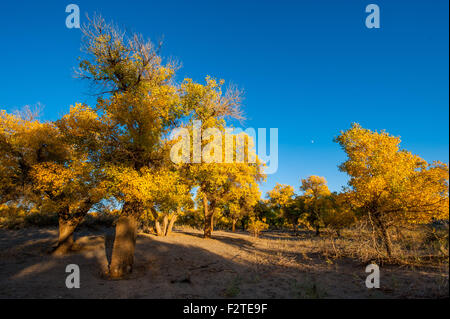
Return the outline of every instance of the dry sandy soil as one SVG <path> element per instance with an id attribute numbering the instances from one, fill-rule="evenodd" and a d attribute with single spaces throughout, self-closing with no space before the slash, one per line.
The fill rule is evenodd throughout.
<path id="1" fill-rule="evenodd" d="M 57 233 L 57 229 L 43 229 L 29 228 L 20 230 L 10 230 L 0 229 L 0 298 L 237 298 L 425 298 L 448 297 L 448 268 L 436 269 L 412 269 L 407 267 L 391 266 L 381 267 L 381 289 L 366 289 L 365 284 L 365 265 L 349 259 L 331 260 L 320 255 L 310 243 L 284 233 L 266 233 L 261 239 L 255 239 L 244 233 L 214 232 L 214 239 L 202 239 L 200 231 L 177 231 L 169 237 L 163 238 L 142 234 L 138 235 L 133 275 L 125 280 L 114 281 L 103 278 L 102 273 L 107 267 L 112 245 L 112 229 L 82 230 L 76 233 L 77 251 L 62 257 L 55 257 L 48 254 L 48 248 L 54 243 Z M 81 272 L 81 288 L 68 290 L 65 285 L 66 274 L 65 267 L 69 264 L 78 264 Z"/>

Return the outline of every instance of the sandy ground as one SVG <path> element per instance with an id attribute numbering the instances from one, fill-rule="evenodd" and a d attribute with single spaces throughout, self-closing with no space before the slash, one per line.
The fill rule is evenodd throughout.
<path id="1" fill-rule="evenodd" d="M 425 298 L 448 297 L 448 269 L 415 269 L 395 266 L 381 267 L 381 289 L 368 289 L 365 285 L 365 265 L 348 259 L 331 260 L 323 257 L 299 239 L 283 233 L 270 233 L 259 239 L 252 238 L 247 234 L 216 231 L 213 239 L 203 239 L 198 231 L 178 231 L 164 238 L 143 234 L 138 235 L 133 274 L 125 280 L 106 280 L 101 274 L 107 267 L 111 249 L 113 229 L 83 230 L 76 233 L 77 251 L 61 258 L 48 255 L 47 250 L 55 241 L 57 230 L 29 228 L 20 230 L 0 230 L 0 298 Z M 81 272 L 81 288 L 68 290 L 65 285 L 66 275 L 65 269 L 68 264 L 78 264 Z"/>

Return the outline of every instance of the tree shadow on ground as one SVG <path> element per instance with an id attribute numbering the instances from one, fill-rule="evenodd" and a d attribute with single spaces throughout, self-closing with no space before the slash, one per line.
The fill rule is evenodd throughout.
<path id="1" fill-rule="evenodd" d="M 217 231 L 212 234 L 212 239 L 217 240 L 249 253 L 257 253 L 271 255 L 278 254 L 280 251 L 277 246 L 275 240 L 289 241 L 294 242 L 300 242 L 306 238 L 297 237 L 295 238 L 283 237 L 276 234 L 272 236 L 267 235 L 256 238 L 245 232 L 233 232 Z M 300 252 L 290 254 L 298 259 L 303 259 L 304 262 L 308 262 L 311 258 L 324 259 L 320 253 L 308 252 L 309 253 Z M 271 239 L 275 244 L 270 248 L 263 248 L 255 246 L 255 241 L 261 239 Z M 199 238 L 203 238 L 202 235 L 193 231 L 183 231 L 185 230 L 177 232 Z"/>
<path id="2" fill-rule="evenodd" d="M 371 298 L 382 297 L 386 298 L 401 297 L 406 293 L 410 296 L 435 297 L 441 292 L 431 277 L 421 276 L 419 280 L 409 273 L 395 273 L 399 286 L 370 292 L 364 285 L 364 270 L 359 270 L 360 275 L 356 276 L 353 269 L 323 268 L 304 270 L 288 265 L 263 265 L 255 260 L 241 260 L 226 258 L 213 250 L 214 246 L 206 248 L 199 246 L 204 242 L 196 237 L 196 241 L 191 242 L 188 237 L 160 239 L 153 236 L 138 236 L 133 273 L 127 280 L 105 280 L 101 275 L 108 263 L 107 253 L 105 253 L 105 237 L 111 234 L 111 230 L 98 232 L 93 231 L 77 234 L 78 251 L 65 256 L 57 257 L 42 253 L 42 249 L 54 240 L 56 231 L 46 232 L 31 229 L 27 232 L 16 233 L 0 231 L 0 298 L 235 298 Z M 81 268 L 80 288 L 68 289 L 64 283 L 69 274 L 65 272 L 67 264 L 76 264 Z M 214 238 L 236 250 L 241 246 L 251 251 L 251 243 L 243 238 L 228 238 L 224 235 Z M 404 284 L 408 279 L 419 285 L 416 292 L 409 289 L 411 282 Z"/>

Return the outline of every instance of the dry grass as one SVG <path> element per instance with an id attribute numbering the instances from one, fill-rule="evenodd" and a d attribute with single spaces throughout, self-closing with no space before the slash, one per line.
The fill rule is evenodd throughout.
<path id="1" fill-rule="evenodd" d="M 388 264 L 418 266 L 426 266 L 437 267 L 448 266 L 449 255 L 448 252 L 448 228 L 441 229 L 437 229 L 426 226 L 415 226 L 408 229 L 403 229 L 401 232 L 391 233 L 393 248 L 392 257 L 388 258 L 383 245 L 375 239 L 370 231 L 359 228 L 348 229 L 341 231 L 341 236 L 337 237 L 334 232 L 326 231 L 320 237 L 315 236 L 310 232 L 301 232 L 295 241 L 292 241 L 289 234 L 282 233 L 284 238 L 275 239 L 264 242 L 268 249 L 276 249 L 287 253 L 297 251 L 306 251 L 312 254 L 318 254 L 329 260 L 333 260 L 341 258 L 349 258 L 364 264 L 371 262 L 375 262 L 379 264 Z"/>
<path id="2" fill-rule="evenodd" d="M 280 258 L 284 260 L 289 260 L 289 254 L 297 253 L 306 254 L 316 254 L 330 260 L 342 258 L 349 258 L 364 264 L 375 262 L 379 264 L 440 267 L 448 266 L 449 256 L 449 235 L 448 224 L 435 227 L 427 225 L 409 225 L 411 226 L 391 230 L 390 234 L 393 248 L 392 257 L 388 258 L 383 244 L 375 238 L 370 230 L 360 226 L 342 230 L 339 237 L 331 230 L 324 230 L 320 236 L 316 236 L 310 231 L 301 231 L 295 236 L 289 231 L 266 231 L 258 238 L 253 238 L 254 243 L 260 245 L 268 251 L 272 251 L 275 259 Z M 192 232 L 201 234 L 201 229 L 188 226 L 176 226 L 177 230 L 183 232 Z"/>
<path id="3" fill-rule="evenodd" d="M 66 256 L 54 257 L 43 252 L 55 240 L 57 233 L 56 228 L 33 228 L 18 230 L 0 230 L 0 297 L 13 298 L 55 298 L 281 298 L 435 298 L 448 297 L 448 264 L 428 266 L 381 265 L 382 280 L 380 289 L 366 289 L 364 282 L 366 275 L 362 252 L 357 249 L 361 245 L 357 242 L 358 236 L 353 230 L 344 231 L 342 238 L 331 237 L 331 233 L 316 237 L 306 231 L 295 237 L 289 232 L 266 231 L 258 239 L 245 232 L 214 231 L 212 239 L 203 239 L 201 230 L 178 227 L 170 237 L 158 237 L 148 234 L 139 234 L 136 249 L 136 259 L 133 275 L 125 281 L 107 281 L 100 275 L 107 265 L 105 240 L 114 229 L 108 228 L 98 230 L 84 228 L 77 233 L 77 251 Z M 82 271 L 82 288 L 69 290 L 64 286 L 65 266 L 70 263 L 77 263 Z"/>

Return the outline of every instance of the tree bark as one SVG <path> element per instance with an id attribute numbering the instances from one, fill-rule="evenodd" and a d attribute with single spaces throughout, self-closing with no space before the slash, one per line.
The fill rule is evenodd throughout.
<path id="1" fill-rule="evenodd" d="M 151 212 L 154 218 L 154 220 L 155 226 L 154 226 L 157 236 L 164 236 L 165 234 L 165 225 L 164 228 L 161 228 L 161 225 L 159 221 L 159 216 L 157 212 L 154 208 L 151 208 Z"/>
<path id="2" fill-rule="evenodd" d="M 163 226 L 162 231 L 163 229 L 163 235 L 165 236 L 167 235 L 167 231 L 169 220 L 167 215 L 164 215 L 163 220 Z"/>
<path id="3" fill-rule="evenodd" d="M 204 238 L 211 238 L 212 230 L 212 225 L 213 221 L 212 216 L 213 209 L 208 209 L 208 201 L 206 195 L 203 195 L 204 216 Z"/>
<path id="4" fill-rule="evenodd" d="M 171 233 L 175 222 L 178 216 L 177 214 L 173 214 L 172 218 L 171 218 L 167 228 L 166 235 L 167 236 L 169 236 Z"/>
<path id="5" fill-rule="evenodd" d="M 121 278 L 132 272 L 134 261 L 134 255 L 137 233 L 137 228 L 138 224 L 137 219 L 140 209 L 139 203 L 135 202 L 126 202 L 123 207 L 122 211 L 122 215 L 117 222 L 110 267 L 109 268 L 109 274 L 111 278 Z"/>
<path id="6" fill-rule="evenodd" d="M 53 250 L 52 254 L 57 255 L 63 255 L 71 251 L 74 243 L 73 234 L 76 228 L 81 222 L 84 218 L 88 212 L 92 205 L 90 198 L 82 202 L 76 211 L 70 211 L 69 207 L 66 207 L 63 211 L 58 214 L 59 234 L 57 246 Z"/>
<path id="7" fill-rule="evenodd" d="M 232 219 L 232 232 L 235 232 L 236 231 L 235 227 L 236 229 L 236 225 L 237 219 Z"/>
<path id="8" fill-rule="evenodd" d="M 75 230 L 79 223 L 79 219 L 74 219 L 66 218 L 62 216 L 58 216 L 59 224 L 59 234 L 58 243 L 53 252 L 54 255 L 63 255 L 68 253 L 72 248 L 74 242 L 73 238 L 73 234 Z"/>
<path id="9" fill-rule="evenodd" d="M 387 229 L 383 222 L 379 217 L 375 217 L 376 223 L 379 229 L 379 232 L 381 236 L 383 242 L 385 246 L 386 251 L 389 259 L 392 258 L 392 243 Z"/>
<path id="10" fill-rule="evenodd" d="M 210 212 L 209 214 L 205 216 L 204 233 L 204 238 L 211 238 L 212 232 L 212 215 Z"/>
<path id="11" fill-rule="evenodd" d="M 155 220 L 155 231 L 158 237 L 159 236 L 164 236 L 163 228 L 161 228 L 161 225 L 159 221 L 157 220 Z"/>

